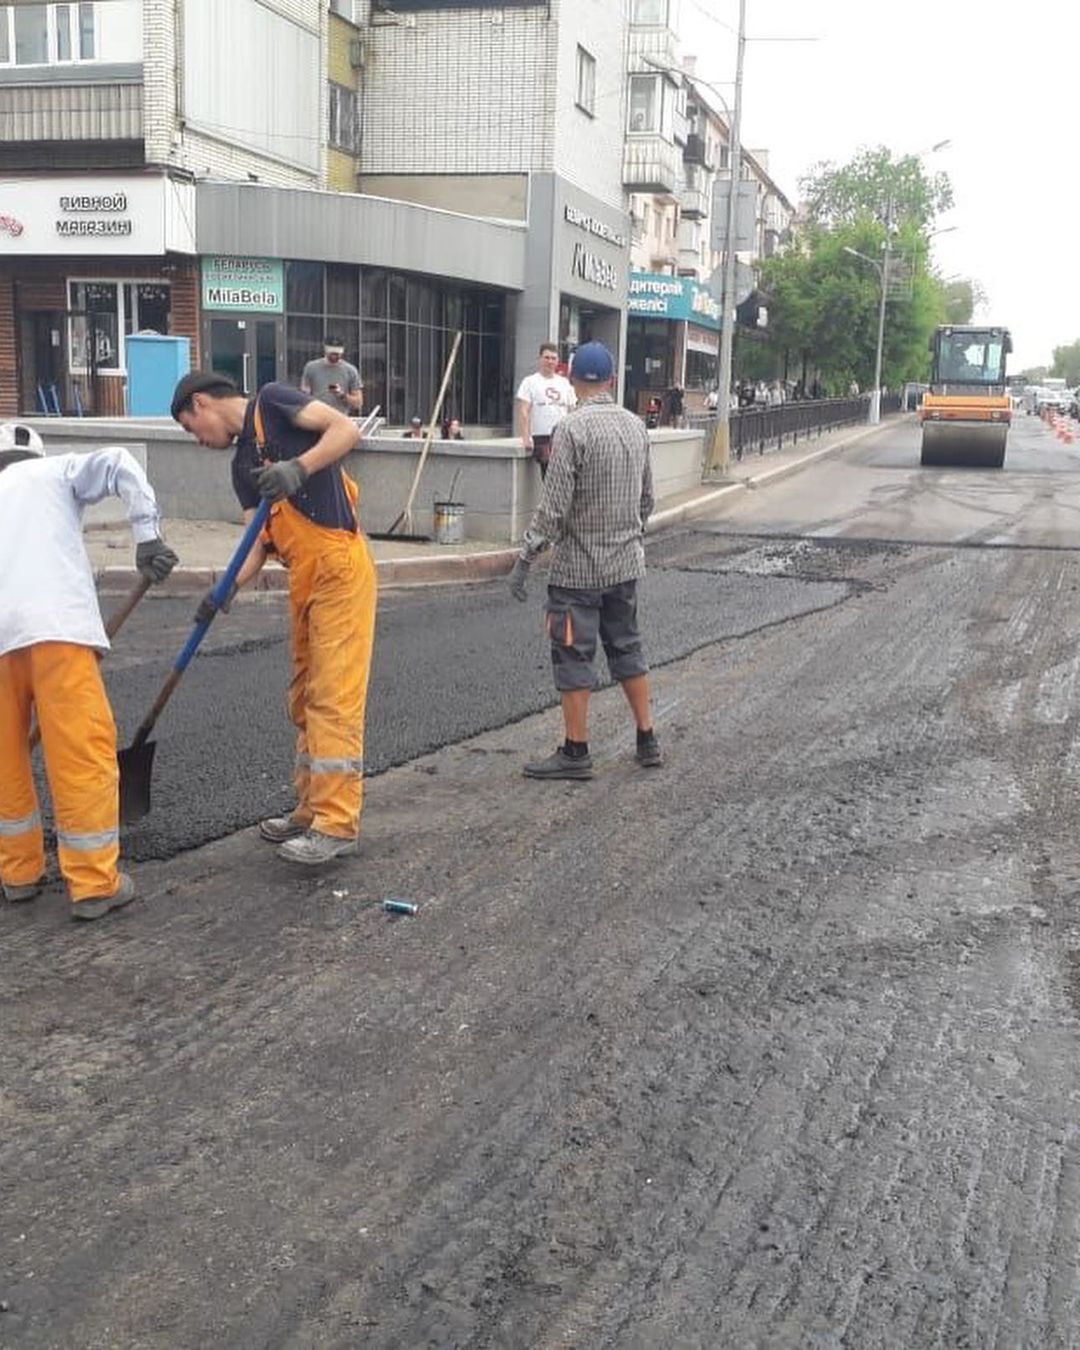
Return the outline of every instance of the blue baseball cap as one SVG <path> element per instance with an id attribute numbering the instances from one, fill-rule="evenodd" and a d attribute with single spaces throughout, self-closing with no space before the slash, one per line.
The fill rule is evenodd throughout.
<path id="1" fill-rule="evenodd" d="M 577 348 L 571 357 L 570 372 L 571 379 L 589 383 L 608 383 L 614 376 L 614 363 L 612 355 L 605 345 L 597 341 L 591 341 Z"/>

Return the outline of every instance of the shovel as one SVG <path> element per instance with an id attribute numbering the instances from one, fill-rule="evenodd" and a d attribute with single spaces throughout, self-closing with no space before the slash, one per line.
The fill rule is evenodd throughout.
<path id="1" fill-rule="evenodd" d="M 142 576 L 138 583 L 119 608 L 110 615 L 105 625 L 105 632 L 110 641 L 114 638 L 134 610 L 146 594 L 153 582 Z M 30 748 L 31 752 L 37 747 L 41 738 L 40 726 L 35 726 L 30 736 Z"/>
<path id="2" fill-rule="evenodd" d="M 143 818 L 150 811 L 152 770 L 156 743 L 147 739 L 213 621 L 213 616 L 208 620 L 196 623 L 187 641 L 177 658 L 150 711 L 138 728 L 131 745 L 118 753 L 120 777 L 120 815 L 122 823 L 131 824 Z M 238 574 L 268 518 L 270 503 L 264 500 L 260 505 L 245 532 L 228 566 L 212 590 L 211 597 L 217 608 L 229 597 Z"/>

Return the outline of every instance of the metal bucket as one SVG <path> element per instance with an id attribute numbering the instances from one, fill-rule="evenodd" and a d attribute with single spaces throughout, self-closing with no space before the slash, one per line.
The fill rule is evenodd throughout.
<path id="1" fill-rule="evenodd" d="M 435 501 L 433 512 L 433 537 L 438 544 L 449 545 L 465 543 L 465 503 L 449 501 Z"/>

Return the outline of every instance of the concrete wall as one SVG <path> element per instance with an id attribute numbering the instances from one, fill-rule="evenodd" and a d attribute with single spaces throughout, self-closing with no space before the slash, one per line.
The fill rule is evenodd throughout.
<path id="1" fill-rule="evenodd" d="M 146 468 L 165 518 L 240 521 L 242 517 L 231 488 L 229 452 L 206 450 L 166 419 L 129 419 L 109 423 L 75 419 L 25 419 L 42 433 L 51 453 L 108 444 L 125 444 Z M 470 442 L 433 442 L 414 502 L 412 533 L 431 534 L 434 501 L 452 497 L 466 506 L 465 536 L 476 541 L 511 542 L 521 538 L 539 497 L 540 472 L 514 439 L 489 440 Z M 345 465 L 361 486 L 361 517 L 366 530 L 385 533 L 405 506 L 422 443 L 395 438 L 375 438 L 349 457 Z M 657 502 L 672 498 L 700 484 L 703 444 L 701 432 L 664 429 L 650 434 Z M 109 503 L 87 518 L 97 523 L 124 518 L 119 503 Z"/>

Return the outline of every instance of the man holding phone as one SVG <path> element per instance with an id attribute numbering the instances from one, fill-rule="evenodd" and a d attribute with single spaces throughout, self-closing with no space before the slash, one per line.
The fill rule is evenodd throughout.
<path id="1" fill-rule="evenodd" d="M 301 387 L 303 392 L 349 416 L 358 415 L 363 409 L 363 386 L 358 369 L 344 359 L 344 345 L 340 338 L 328 334 L 324 342 L 324 357 L 307 362 L 302 374 Z"/>

